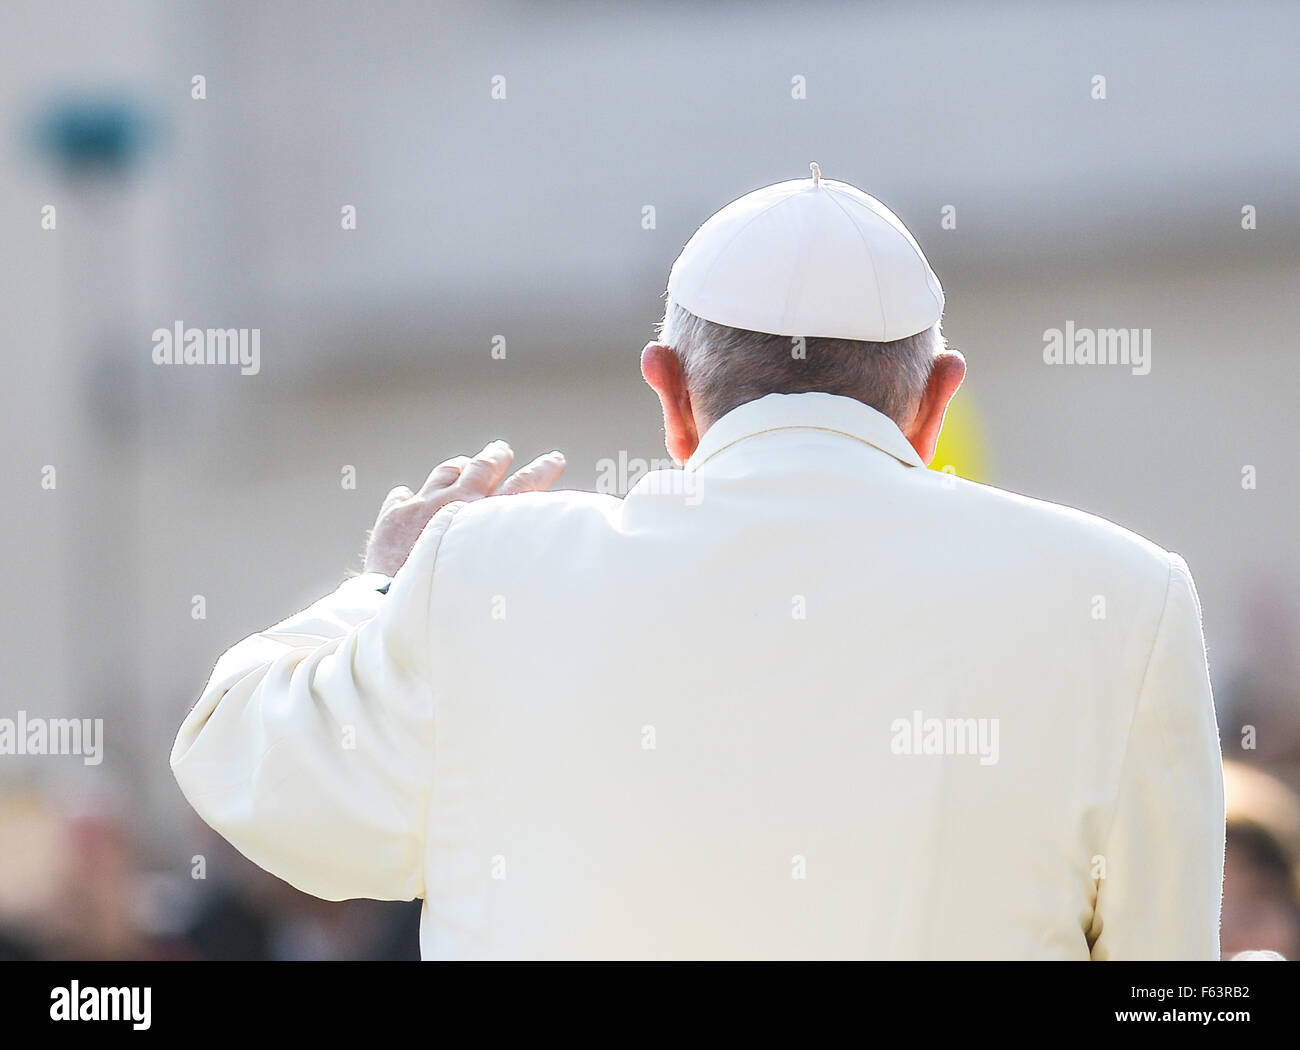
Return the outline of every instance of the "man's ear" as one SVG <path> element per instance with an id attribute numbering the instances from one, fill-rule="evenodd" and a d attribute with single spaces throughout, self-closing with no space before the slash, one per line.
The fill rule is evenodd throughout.
<path id="1" fill-rule="evenodd" d="M 902 429 L 923 463 L 928 466 L 933 460 L 947 407 L 963 381 L 966 369 L 964 358 L 957 350 L 946 350 L 936 356 L 916 412 L 910 424 Z"/>
<path id="2" fill-rule="evenodd" d="M 699 444 L 699 431 L 692 406 L 684 372 L 677 354 L 670 347 L 652 341 L 644 347 L 641 357 L 641 368 L 644 379 L 658 396 L 663 410 L 666 448 L 672 458 L 679 464 L 684 464 Z"/>

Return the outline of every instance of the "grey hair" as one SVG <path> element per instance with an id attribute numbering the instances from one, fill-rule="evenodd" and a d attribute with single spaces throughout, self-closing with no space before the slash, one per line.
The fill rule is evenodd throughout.
<path id="1" fill-rule="evenodd" d="M 906 422 L 923 392 L 936 356 L 946 346 L 938 324 L 918 334 L 888 343 L 817 337 L 802 339 L 802 354 L 796 354 L 799 338 L 737 329 L 701 319 L 668 299 L 664 317 L 658 326 L 660 342 L 674 350 L 683 368 L 692 401 L 698 414 L 711 423 L 738 406 L 771 393 L 824 392 L 852 397 L 873 407 L 901 425 Z"/>

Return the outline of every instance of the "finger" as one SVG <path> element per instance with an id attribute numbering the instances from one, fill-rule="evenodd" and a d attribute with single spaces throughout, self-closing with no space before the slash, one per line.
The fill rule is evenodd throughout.
<path id="1" fill-rule="evenodd" d="M 464 468 L 455 486 L 459 497 L 472 499 L 491 494 L 501 482 L 513 461 L 513 452 L 505 441 L 492 441 Z"/>
<path id="2" fill-rule="evenodd" d="M 406 486 L 397 486 L 389 492 L 382 503 L 380 513 L 382 514 L 395 504 L 411 499 L 413 495 L 412 491 Z"/>
<path id="3" fill-rule="evenodd" d="M 471 461 L 468 456 L 460 455 L 446 460 L 434 468 L 421 488 L 419 493 L 421 497 L 427 497 L 454 484 Z"/>
<path id="4" fill-rule="evenodd" d="M 501 493 L 506 495 L 532 491 L 541 491 L 547 489 L 562 473 L 566 465 L 565 457 L 559 451 L 553 451 L 535 459 L 508 478 L 501 488 Z"/>

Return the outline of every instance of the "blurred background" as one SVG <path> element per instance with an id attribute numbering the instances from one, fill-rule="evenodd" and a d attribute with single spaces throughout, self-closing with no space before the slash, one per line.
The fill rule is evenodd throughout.
<path id="1" fill-rule="evenodd" d="M 915 233 L 946 288 L 945 333 L 971 365 L 935 466 L 1107 517 L 1186 557 L 1199 587 L 1230 777 L 1223 952 L 1265 948 L 1300 958 L 1300 570 L 1296 330 L 1300 317 L 1300 68 L 1294 58 L 1300 15 L 1294 3 L 852 4 L 343 3 L 7 0 L 0 12 L 0 292 L 6 379 L 0 418 L 7 501 L 0 540 L 9 552 L 0 717 L 104 718 L 104 757 L 0 755 L 0 956 L 110 958 L 415 958 L 418 904 L 316 902 L 255 869 L 202 827 L 177 790 L 166 761 L 176 729 L 224 649 L 331 590 L 353 569 L 382 497 L 397 483 L 418 483 L 437 461 L 504 436 L 522 458 L 564 449 L 569 487 L 594 488 L 601 460 L 664 458 L 656 400 L 638 377 L 638 350 L 653 335 L 669 266 L 695 227 L 726 202 L 763 184 L 808 176 L 808 162 L 883 199 Z M 1075 326 L 1151 329 L 1151 370 L 1043 364 L 1044 331 Z M 184 327 L 260 330 L 260 369 L 155 365 L 153 331 Z"/>

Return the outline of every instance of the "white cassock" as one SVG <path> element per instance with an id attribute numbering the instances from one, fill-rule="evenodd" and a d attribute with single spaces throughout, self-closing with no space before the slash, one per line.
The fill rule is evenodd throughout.
<path id="1" fill-rule="evenodd" d="M 646 474 L 623 499 L 579 492 L 535 493 L 449 506 L 431 521 L 385 596 L 372 574 L 351 579 L 310 608 L 226 652 L 175 740 L 171 767 L 193 808 L 253 862 L 319 898 L 425 899 L 420 938 L 425 958 L 1217 958 L 1224 833 L 1221 760 L 1196 592 L 1184 560 L 1100 518 L 926 470 L 892 420 L 853 399 L 819 394 L 769 395 L 732 411 L 706 432 L 686 471 Z"/>

